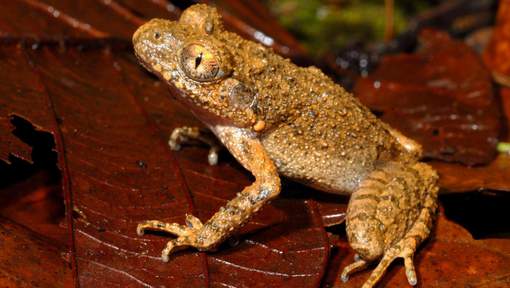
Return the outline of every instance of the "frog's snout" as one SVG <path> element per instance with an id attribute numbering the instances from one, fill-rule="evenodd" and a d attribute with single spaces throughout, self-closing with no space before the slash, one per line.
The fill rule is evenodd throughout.
<path id="1" fill-rule="evenodd" d="M 134 33 L 132 37 L 132 41 L 134 45 L 135 45 L 140 42 L 140 40 L 152 30 L 157 27 L 157 23 L 159 19 L 153 19 L 140 26 Z"/>
<path id="2" fill-rule="evenodd" d="M 139 37 L 143 30 L 144 25 L 141 26 L 133 33 L 132 40 L 133 45 L 137 45 L 135 44 L 138 43 L 138 41 Z"/>
<path id="3" fill-rule="evenodd" d="M 132 37 L 133 44 L 135 45 L 143 40 L 147 40 L 152 42 L 156 42 L 160 40 L 164 33 L 164 32 L 168 30 L 171 25 L 172 25 L 173 21 L 162 19 L 154 18 L 139 27 L 134 33 Z"/>

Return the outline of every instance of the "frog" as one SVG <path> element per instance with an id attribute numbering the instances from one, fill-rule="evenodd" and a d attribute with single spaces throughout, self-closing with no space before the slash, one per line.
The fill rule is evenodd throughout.
<path id="1" fill-rule="evenodd" d="M 137 233 L 142 237 L 147 230 L 163 231 L 174 235 L 162 251 L 162 261 L 168 261 L 171 254 L 182 249 L 193 248 L 203 251 L 213 251 L 224 241 L 235 234 L 262 207 L 279 195 L 281 188 L 281 176 L 324 192 L 350 196 L 346 216 L 346 232 L 349 243 L 355 253 L 354 261 L 342 270 L 341 279 L 346 282 L 351 274 L 368 268 L 371 263 L 378 263 L 362 287 L 374 287 L 395 259 L 403 258 L 406 277 L 410 285 L 417 285 L 417 279 L 413 259 L 418 247 L 430 235 L 437 211 L 438 175 L 431 166 L 421 161 L 422 146 L 380 120 L 354 96 L 314 66 L 300 67 L 267 47 L 226 30 L 217 9 L 204 4 L 196 4 L 184 10 L 178 20 L 152 19 L 138 28 L 132 36 L 134 52 L 140 64 L 166 84 L 173 93 L 207 128 L 209 132 L 197 127 L 179 127 L 171 133 L 169 144 L 172 150 L 180 150 L 183 144 L 198 140 L 211 146 L 208 157 L 209 164 L 217 164 L 219 148 L 225 147 L 240 164 L 254 176 L 254 182 L 245 188 L 205 222 L 190 214 L 185 215 L 185 224 L 148 220 L 138 224 Z"/>

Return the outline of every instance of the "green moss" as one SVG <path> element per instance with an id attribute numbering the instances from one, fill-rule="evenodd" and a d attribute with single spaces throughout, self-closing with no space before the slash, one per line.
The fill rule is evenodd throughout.
<path id="1" fill-rule="evenodd" d="M 384 0 L 339 0 L 335 1 L 313 0 L 274 0 L 267 3 L 284 26 L 301 40 L 313 55 L 320 55 L 327 51 L 335 51 L 350 43 L 361 41 L 366 42 L 382 41 L 385 33 L 385 13 Z M 394 24 L 395 34 L 404 30 L 411 15 L 427 7 L 426 1 L 417 1 L 401 0 L 395 2 L 394 17 Z"/>
<path id="2" fill-rule="evenodd" d="M 506 142 L 499 142 L 497 145 L 497 151 L 501 153 L 510 153 L 510 143 Z"/>

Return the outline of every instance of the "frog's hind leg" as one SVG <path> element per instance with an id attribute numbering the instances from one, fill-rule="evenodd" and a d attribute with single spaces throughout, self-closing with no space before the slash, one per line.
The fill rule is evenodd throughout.
<path id="1" fill-rule="evenodd" d="M 413 262 L 413 257 L 418 246 L 430 233 L 437 205 L 437 175 L 431 167 L 422 163 L 413 163 L 408 168 L 398 163 L 390 163 L 371 173 L 361 184 L 358 190 L 352 195 L 347 212 L 346 224 L 348 238 L 352 247 L 360 256 L 358 260 L 345 268 L 341 276 L 343 281 L 347 281 L 349 275 L 366 267 L 368 263 L 380 259 L 379 263 L 363 286 L 364 288 L 373 287 L 383 275 L 391 263 L 397 258 L 403 258 L 407 277 L 409 284 L 414 285 L 418 283 Z"/>
<path id="2" fill-rule="evenodd" d="M 365 288 L 373 287 L 380 279 L 393 261 L 398 258 L 404 258 L 405 273 L 409 284 L 413 286 L 417 284 L 417 278 L 413 261 L 413 257 L 419 244 L 427 237 L 430 231 L 420 220 L 425 220 L 420 218 L 414 228 L 406 237 L 384 252 L 384 254 L 376 268 L 373 271 L 362 287 Z M 344 269 L 340 278 L 344 281 L 348 281 L 348 276 L 354 272 L 361 270 L 367 266 L 368 262 L 363 260 L 358 260 Z M 358 269 L 353 269 L 349 267 L 356 264 L 355 263 L 365 264 Z"/>
<path id="3" fill-rule="evenodd" d="M 360 271 L 364 269 L 368 266 L 369 262 L 359 258 L 358 254 L 356 254 L 355 260 L 356 261 L 351 264 L 345 267 L 341 275 L 341 279 L 343 282 L 347 282 L 348 280 L 349 275 L 358 271 Z"/>
<path id="4" fill-rule="evenodd" d="M 208 163 L 211 165 L 216 165 L 218 162 L 218 153 L 222 147 L 219 142 L 211 132 L 197 127 L 193 127 L 183 126 L 184 127 L 175 128 L 172 132 L 168 142 L 169 145 L 172 150 L 177 151 L 181 149 L 181 145 L 196 141 L 203 143 L 209 146 L 210 148 L 208 155 Z"/>

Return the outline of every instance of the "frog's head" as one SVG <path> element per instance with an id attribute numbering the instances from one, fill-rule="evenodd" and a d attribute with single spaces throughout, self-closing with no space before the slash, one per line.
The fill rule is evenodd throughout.
<path id="1" fill-rule="evenodd" d="M 234 93 L 237 98 L 246 96 L 246 91 L 232 77 L 232 56 L 225 42 L 219 37 L 224 31 L 220 17 L 215 8 L 199 4 L 184 10 L 178 22 L 160 19 L 154 19 L 141 26 L 133 35 L 133 42 L 135 53 L 142 65 L 167 83 L 179 90 L 179 94 L 194 104 L 211 112 L 217 116 L 228 119 L 243 125 L 252 125 L 255 117 L 248 104 L 238 105 L 233 105 L 229 101 L 229 95 Z M 247 99 L 235 99 L 238 104 Z"/>

